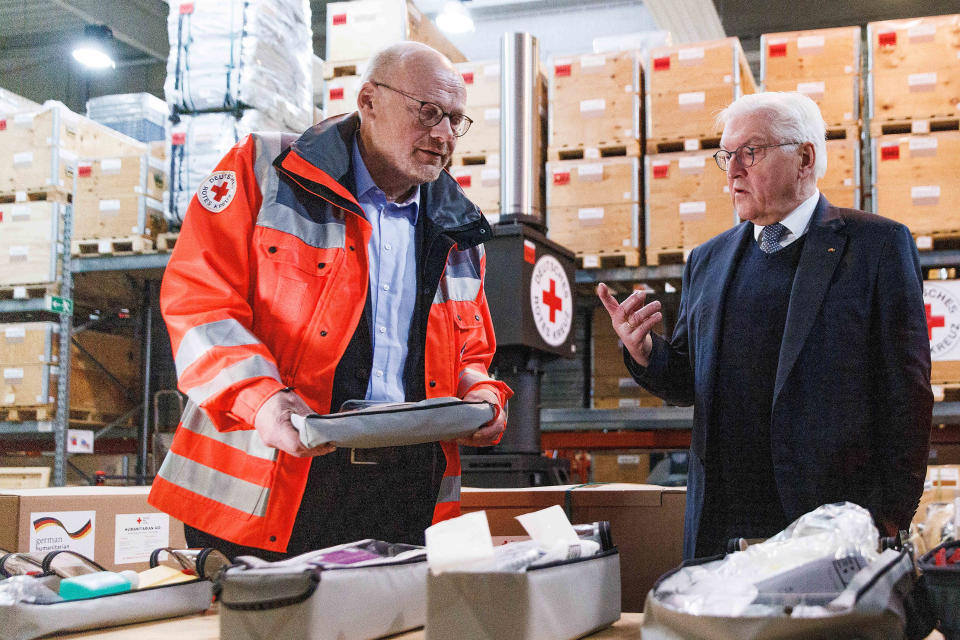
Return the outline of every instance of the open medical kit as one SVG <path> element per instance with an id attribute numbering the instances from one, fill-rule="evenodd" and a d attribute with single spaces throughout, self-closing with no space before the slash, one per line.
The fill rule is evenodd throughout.
<path id="1" fill-rule="evenodd" d="M 217 587 L 220 600 L 221 638 L 225 640 L 297 640 L 366 640 L 394 634 L 423 626 L 426 613 L 426 555 L 422 547 L 368 539 L 310 552 L 278 562 L 268 562 L 247 556 L 235 557 L 235 564 L 221 574 Z"/>
<path id="2" fill-rule="evenodd" d="M 0 556 L 0 635 L 7 640 L 29 640 L 58 632 L 79 631 L 175 617 L 202 612 L 211 606 L 213 598 L 213 576 L 229 562 L 218 552 L 207 550 L 203 561 L 197 563 L 197 550 L 170 550 L 165 550 L 169 565 L 158 564 L 161 553 L 154 551 L 153 568 L 139 573 L 131 571 L 111 572 L 84 556 L 70 551 L 54 551 L 46 553 L 11 553 Z"/>

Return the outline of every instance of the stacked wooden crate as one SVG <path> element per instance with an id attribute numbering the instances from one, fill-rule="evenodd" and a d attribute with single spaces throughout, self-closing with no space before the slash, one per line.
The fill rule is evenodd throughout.
<path id="1" fill-rule="evenodd" d="M 163 159 L 153 156 L 145 149 L 143 153 L 105 158 L 80 160 L 77 165 L 75 188 L 73 200 L 75 214 L 72 238 L 72 251 L 73 255 L 141 253 L 154 247 L 154 239 L 167 230 L 163 210 L 163 194 L 167 185 L 167 169 Z"/>
<path id="2" fill-rule="evenodd" d="M 765 34 L 761 36 L 761 75 L 764 91 L 796 91 L 809 97 L 818 104 L 827 127 L 827 174 L 818 182 L 821 192 L 835 206 L 860 208 L 861 198 L 860 155 L 861 143 L 861 27 L 855 26 L 827 29 Z"/>
<path id="3" fill-rule="evenodd" d="M 722 131 L 716 121 L 716 114 L 742 95 L 756 92 L 756 85 L 738 38 L 728 38 L 678 46 L 653 48 L 650 52 L 646 72 L 647 156 L 645 166 L 646 260 L 651 265 L 682 261 L 694 247 L 735 224 L 736 218 L 731 207 L 724 174 L 715 165 L 710 157 L 718 147 Z"/>
<path id="4" fill-rule="evenodd" d="M 464 62 L 466 57 L 444 37 L 437 28 L 416 6 L 411 0 L 354 0 L 350 1 L 326 3 L 326 60 L 323 65 L 323 78 L 327 81 L 324 96 L 324 116 L 329 117 L 355 111 L 357 94 L 361 85 L 360 81 L 370 57 L 379 49 L 399 41 L 410 40 L 426 43 L 447 56 L 453 62 Z"/>
<path id="5" fill-rule="evenodd" d="M 960 183 L 956 179 L 960 164 L 960 15 L 947 15 L 905 20 L 868 23 L 868 103 L 870 107 L 873 162 L 873 204 L 875 212 L 905 223 L 916 234 L 919 248 L 930 249 L 942 238 L 953 239 L 960 236 L 960 210 L 955 206 L 960 199 Z"/>
<path id="6" fill-rule="evenodd" d="M 73 423 L 106 424 L 125 414 L 137 401 L 141 375 L 139 345 L 130 337 L 91 331 L 76 334 L 71 357 L 70 398 L 70 418 Z M 59 374 L 59 325 L 51 322 L 0 323 L 0 365 L 3 375 L 0 390 L 0 421 L 52 420 L 55 415 L 57 382 Z"/>
<path id="7" fill-rule="evenodd" d="M 501 109 L 500 84 L 501 77 L 499 60 L 461 62 L 456 65 L 463 79 L 467 94 L 465 113 L 474 121 L 468 132 L 457 141 L 456 151 L 449 170 L 468 198 L 478 206 L 491 222 L 499 220 L 500 202 L 500 165 L 499 161 Z"/>
<path id="8" fill-rule="evenodd" d="M 607 409 L 663 406 L 662 400 L 641 388 L 626 370 L 623 359 L 622 345 L 613 329 L 608 313 L 603 307 L 595 309 L 592 321 L 591 353 L 592 357 L 591 403 L 593 408 Z"/>
<path id="9" fill-rule="evenodd" d="M 547 180 L 548 237 L 575 252 L 583 268 L 620 265 L 635 266 L 639 264 L 642 245 L 640 227 L 642 128 L 642 104 L 643 78 L 641 53 L 633 50 L 623 52 L 554 57 L 551 61 Z"/>

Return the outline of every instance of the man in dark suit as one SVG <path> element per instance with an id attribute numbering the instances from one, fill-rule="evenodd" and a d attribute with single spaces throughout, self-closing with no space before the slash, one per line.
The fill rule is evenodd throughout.
<path id="1" fill-rule="evenodd" d="M 684 273 L 678 323 L 669 341 L 650 331 L 661 319 L 661 304 L 635 292 L 619 305 L 602 282 L 597 291 L 623 344 L 626 366 L 640 385 L 672 404 L 694 406 L 684 538 L 684 558 L 701 557 L 722 552 L 729 537 L 770 537 L 802 514 L 828 502 L 851 501 L 870 510 L 882 536 L 908 527 L 922 491 L 932 415 L 929 351 L 918 252 L 907 227 L 873 214 L 831 206 L 815 186 L 826 170 L 825 126 L 816 103 L 797 93 L 762 93 L 741 97 L 719 116 L 724 129 L 716 164 L 727 173 L 733 207 L 744 222 L 691 251 Z"/>

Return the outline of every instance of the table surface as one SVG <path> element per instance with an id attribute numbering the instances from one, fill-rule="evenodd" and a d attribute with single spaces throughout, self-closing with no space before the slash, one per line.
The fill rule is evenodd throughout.
<path id="1" fill-rule="evenodd" d="M 104 640 L 168 640 L 179 637 L 194 640 L 219 640 L 219 616 L 214 608 L 205 613 L 175 619 L 151 622 L 61 636 L 61 638 L 96 638 Z M 623 613 L 619 621 L 612 626 L 587 637 L 593 640 L 641 640 L 642 613 Z M 424 636 L 423 628 L 414 631 L 392 636 L 390 640 L 423 640 Z M 935 630 L 926 640 L 944 640 L 943 636 Z"/>
<path id="2" fill-rule="evenodd" d="M 219 640 L 219 615 L 212 610 L 205 613 L 175 619 L 136 624 L 104 630 L 89 631 L 60 637 L 73 638 L 96 638 L 104 640 L 169 640 L 173 638 L 188 638 L 192 640 Z M 590 639 L 603 640 L 639 640 L 643 614 L 635 613 L 624 613 L 619 621 L 611 627 L 589 636 Z M 392 636 L 390 640 L 422 640 L 424 636 L 423 629 Z"/>

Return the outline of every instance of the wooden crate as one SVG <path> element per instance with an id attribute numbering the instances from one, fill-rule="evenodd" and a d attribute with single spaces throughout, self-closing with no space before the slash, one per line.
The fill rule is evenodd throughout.
<path id="1" fill-rule="evenodd" d="M 327 81 L 324 97 L 324 107 L 326 118 L 346 113 L 351 113 L 357 110 L 357 97 L 362 84 L 360 75 L 350 75 L 337 77 Z"/>
<path id="2" fill-rule="evenodd" d="M 452 165 L 449 170 L 468 198 L 481 209 L 485 215 L 491 216 L 499 213 L 500 185 L 500 169 L 499 165 L 480 164 Z"/>
<path id="3" fill-rule="evenodd" d="M 650 454 L 645 451 L 593 451 L 591 456 L 592 482 L 623 483 L 645 483 L 650 471 Z"/>
<path id="4" fill-rule="evenodd" d="M 626 250 L 635 250 L 640 247 L 639 231 L 639 205 L 635 203 L 586 207 L 548 207 L 548 238 L 577 253 L 593 253 L 616 252 Z"/>
<path id="5" fill-rule="evenodd" d="M 902 20 L 873 22 L 867 25 L 869 42 L 868 56 L 870 117 L 878 121 L 925 118 L 960 114 L 960 21 L 960 14 Z"/>
<path id="6" fill-rule="evenodd" d="M 953 384 L 960 383 L 960 280 L 949 279 L 945 280 L 925 280 L 924 285 L 924 302 L 927 318 L 928 335 L 931 349 L 931 382 L 935 384 Z"/>
<path id="7" fill-rule="evenodd" d="M 49 478 L 51 470 L 49 467 L 24 467 L 4 467 L 0 468 L 0 489 L 15 489 L 44 488 L 49 485 Z"/>
<path id="8" fill-rule="evenodd" d="M 466 58 L 415 5 L 411 0 L 356 0 L 345 2 L 332 2 L 326 4 L 326 61 L 354 60 L 371 57 L 377 50 L 388 45 L 405 40 L 412 40 L 427 44 L 444 54 L 453 62 L 464 62 Z"/>
<path id="9" fill-rule="evenodd" d="M 846 129 L 828 131 L 828 138 L 826 142 L 827 156 L 827 172 L 818 182 L 819 189 L 852 188 L 859 188 L 861 183 L 861 164 L 860 159 L 861 149 L 859 128 L 854 127 Z"/>
<path id="10" fill-rule="evenodd" d="M 501 112 L 499 105 L 486 107 L 473 111 L 471 117 L 473 121 L 472 125 L 465 135 L 457 139 L 456 148 L 457 154 L 499 154 L 500 148 L 500 134 Z"/>
<path id="11" fill-rule="evenodd" d="M 56 363 L 59 344 L 59 324 L 52 322 L 30 322 L 28 323 L 7 323 L 0 325 L 0 365 L 14 365 L 28 363 Z"/>
<path id="12" fill-rule="evenodd" d="M 826 186 L 821 185 L 820 190 L 823 196 L 833 205 L 839 207 L 858 209 L 862 209 L 862 196 L 860 187 Z"/>
<path id="13" fill-rule="evenodd" d="M 737 219 L 733 211 L 727 185 L 726 174 L 717 168 L 711 153 L 702 151 L 649 155 L 645 159 L 645 230 L 647 261 L 650 265 L 663 264 L 668 253 L 670 262 L 682 261 L 691 249 L 736 224 Z"/>
<path id="14" fill-rule="evenodd" d="M 835 75 L 812 79 L 773 78 L 766 80 L 765 91 L 799 92 L 812 99 L 819 107 L 822 115 L 828 126 L 843 126 L 856 125 L 859 121 L 861 110 L 861 91 L 859 75 Z"/>
<path id="15" fill-rule="evenodd" d="M 860 75 L 861 57 L 861 26 L 844 27 L 763 34 L 761 38 L 761 79 L 767 91 L 784 89 L 770 89 L 770 80 L 817 80 L 832 77 Z"/>
<path id="16" fill-rule="evenodd" d="M 638 50 L 624 50 L 626 51 L 576 55 L 560 55 L 552 57 L 549 64 L 551 100 L 563 99 L 578 100 L 578 96 L 602 95 L 618 93 L 641 93 L 643 84 L 642 52 Z"/>
<path id="17" fill-rule="evenodd" d="M 621 91 L 616 93 L 597 93 L 584 90 L 579 92 L 556 93 L 550 105 L 549 118 L 549 146 L 551 150 L 551 158 L 555 158 L 557 150 L 591 148 L 602 149 L 624 146 L 628 155 L 639 155 L 639 140 L 641 136 L 641 102 L 639 94 Z"/>
<path id="18" fill-rule="evenodd" d="M 914 234 L 947 234 L 960 236 L 960 211 L 955 204 L 960 201 L 960 181 L 956 180 L 960 172 L 960 131 L 947 131 L 921 135 L 887 135 L 872 139 L 872 148 L 874 172 L 873 199 L 875 212 L 906 224 Z"/>
<path id="19" fill-rule="evenodd" d="M 65 204 L 49 201 L 27 201 L 0 204 L 0 285 L 18 285 L 51 282 L 57 280 L 58 264 L 56 248 L 58 235 L 58 227 Z"/>
<path id="20" fill-rule="evenodd" d="M 37 112 L 19 113 L 6 119 L 0 130 L 0 194 L 5 193 L 59 190 L 72 191 L 73 167 L 78 157 L 99 157 L 147 153 L 146 145 L 72 112 L 58 104 L 52 104 Z"/>
<path id="21" fill-rule="evenodd" d="M 576 160 L 548 162 L 546 167 L 547 175 L 547 187 L 546 194 L 548 207 L 563 206 L 585 206 L 640 202 L 642 197 L 640 191 L 641 163 L 638 157 L 614 157 L 587 161 Z"/>
<path id="22" fill-rule="evenodd" d="M 591 341 L 591 395 L 593 408 L 603 409 L 627 407 L 652 406 L 662 406 L 662 400 L 640 387 L 628 372 L 623 362 L 622 345 L 612 326 L 609 316 L 605 309 L 599 307 L 594 310 L 591 326 L 592 330 Z"/>
<path id="23" fill-rule="evenodd" d="M 460 62 L 455 65 L 462 77 L 466 87 L 467 95 L 466 105 L 469 116 L 472 108 L 482 108 L 501 105 L 500 92 L 501 77 L 499 60 Z"/>
<path id="24" fill-rule="evenodd" d="M 162 199 L 167 185 L 167 171 L 162 161 L 147 154 L 87 160 L 80 160 L 77 165 L 77 175 L 73 197 L 74 211 L 72 239 L 113 238 L 134 235 L 156 236 L 166 230 Z"/>
<path id="25" fill-rule="evenodd" d="M 697 139 L 716 136 L 722 133 L 715 121 L 717 113 L 743 94 L 755 93 L 757 87 L 738 38 L 726 38 L 721 40 L 709 41 L 689 45 L 655 48 L 651 50 L 649 66 L 646 71 L 647 102 L 646 109 L 647 127 L 646 132 L 648 141 Z"/>

